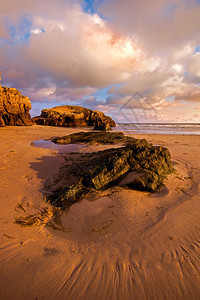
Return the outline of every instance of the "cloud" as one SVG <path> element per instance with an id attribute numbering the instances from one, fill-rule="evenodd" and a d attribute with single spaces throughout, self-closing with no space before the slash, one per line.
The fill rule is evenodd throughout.
<path id="1" fill-rule="evenodd" d="M 66 22 L 59 22 L 53 19 L 36 18 L 34 23 L 39 27 L 43 28 L 45 34 L 35 35 L 31 36 L 29 47 L 24 48 L 24 55 L 37 66 L 44 69 L 50 74 L 55 74 L 56 78 L 60 80 L 64 80 L 69 82 L 71 86 L 91 86 L 100 88 L 112 83 L 122 82 L 129 77 L 138 59 L 139 53 L 138 49 L 130 39 L 122 36 L 115 37 L 114 33 L 110 30 L 102 20 L 96 15 L 90 16 L 76 9 L 65 13 Z"/>
<path id="2" fill-rule="evenodd" d="M 34 100 L 55 96 L 59 99 L 77 98 L 81 98 L 95 92 L 97 88 L 102 88 L 110 84 L 118 83 L 126 81 L 130 76 L 135 67 L 141 58 L 142 54 L 136 42 L 127 36 L 122 36 L 108 27 L 105 21 L 96 14 L 91 15 L 84 12 L 80 6 L 69 1 L 58 1 L 56 7 L 51 0 L 47 7 L 41 4 L 41 1 L 36 1 L 32 4 L 28 5 L 26 1 L 19 1 L 18 5 L 13 1 L 3 2 L 1 13 L 1 23 L 7 18 L 15 31 L 12 35 L 7 32 L 8 36 L 7 40 L 1 39 L 2 46 L 0 50 L 0 64 L 2 69 L 5 73 L 4 77 L 6 83 L 26 91 Z M 24 22 L 23 31 L 20 25 L 24 17 L 28 21 Z"/>
<path id="3" fill-rule="evenodd" d="M 159 52 L 160 53 L 168 53 L 177 47 L 180 47 L 190 40 L 194 41 L 194 39 L 199 41 L 199 33 L 200 21 L 199 17 L 200 11 L 200 6 L 196 0 L 186 1 L 188 0 L 144 0 L 138 1 L 126 0 L 122 1 L 118 0 L 111 0 L 109 1 L 103 1 L 103 2 L 99 9 L 101 13 L 113 23 L 118 29 L 122 31 L 138 37 L 143 44 L 150 50 Z"/>
<path id="4" fill-rule="evenodd" d="M 18 88 L 34 102 L 43 101 L 77 102 L 86 106 L 111 111 L 125 105 L 138 110 L 142 109 L 148 111 L 149 116 L 153 116 L 155 110 L 163 111 L 174 107 L 184 101 L 191 103 L 200 101 L 200 53 L 195 50 L 200 43 L 200 6 L 196 1 L 176 0 L 143 0 L 139 1 L 125 0 L 94 1 L 94 7 L 97 13 L 88 13 L 83 10 L 84 1 L 60 0 L 49 0 L 47 6 L 44 1 L 2 0 L 0 14 L 0 68 L 3 72 L 2 76 L 4 83 Z M 95 96 L 98 90 L 109 87 L 107 92 L 101 100 Z M 133 97 L 138 91 L 141 95 L 141 99 Z M 172 102 L 167 100 L 173 96 Z"/>

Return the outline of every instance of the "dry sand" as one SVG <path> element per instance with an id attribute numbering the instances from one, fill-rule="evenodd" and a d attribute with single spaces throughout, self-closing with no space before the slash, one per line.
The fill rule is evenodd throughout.
<path id="1" fill-rule="evenodd" d="M 54 178 L 54 174 L 64 162 L 63 158 L 55 151 L 31 146 L 32 141 L 75 132 L 80 130 L 74 129 L 35 126 L 31 127 L 9 127 L 0 129 L 0 254 L 0 299 L 85 299 L 124 299 L 200 299 L 200 196 L 199 173 L 200 161 L 199 157 L 200 143 L 200 136 L 168 135 L 136 135 L 156 144 L 169 147 L 176 169 L 176 173 L 169 176 L 166 182 L 166 186 L 160 193 L 156 194 L 127 190 L 120 187 L 115 187 L 103 192 L 97 192 L 88 196 L 81 202 L 73 205 L 70 210 L 62 215 L 62 223 L 66 232 L 55 230 L 48 226 L 22 227 L 14 223 L 15 218 L 40 211 L 45 205 L 41 191 L 44 182 L 47 177 Z"/>

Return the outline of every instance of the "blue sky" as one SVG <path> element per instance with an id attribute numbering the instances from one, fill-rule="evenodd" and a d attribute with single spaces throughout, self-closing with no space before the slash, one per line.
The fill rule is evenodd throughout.
<path id="1" fill-rule="evenodd" d="M 95 1 L 91 0 L 85 0 L 84 3 L 84 11 L 88 13 L 94 13 L 95 11 L 94 12 L 93 2 Z"/>

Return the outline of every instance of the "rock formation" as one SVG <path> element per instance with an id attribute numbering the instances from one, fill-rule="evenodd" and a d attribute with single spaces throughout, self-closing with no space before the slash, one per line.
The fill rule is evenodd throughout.
<path id="1" fill-rule="evenodd" d="M 29 98 L 22 95 L 21 94 L 17 89 L 13 88 L 1 87 L 1 73 L 0 76 L 0 126 L 3 126 L 8 125 L 13 126 L 18 125 L 16 126 L 27 125 L 32 125 L 31 117 L 30 116 L 29 111 L 31 108 L 31 102 Z"/>
<path id="2" fill-rule="evenodd" d="M 108 130 L 112 127 L 116 126 L 115 122 L 111 118 L 107 116 L 102 112 L 96 111 L 78 106 L 60 106 L 49 109 L 43 109 L 41 115 L 32 119 L 35 124 L 42 125 L 54 126 L 69 127 L 83 127 L 94 126 L 94 130 L 104 130 L 104 131 Z"/>
<path id="3" fill-rule="evenodd" d="M 143 139 L 126 138 L 122 133 L 109 133 L 103 132 L 101 133 L 93 133 L 93 140 L 98 143 L 109 144 L 110 139 L 114 143 L 119 143 L 119 141 L 124 143 L 123 147 L 101 151 L 94 153 L 71 154 L 71 159 L 68 154 L 66 161 L 66 165 L 61 168 L 55 185 L 46 185 L 47 199 L 53 206 L 62 207 L 68 207 L 82 198 L 90 191 L 103 189 L 117 184 L 120 180 L 131 172 L 135 172 L 137 176 L 126 185 L 130 188 L 144 191 L 155 192 L 162 187 L 165 176 L 173 170 L 170 154 L 167 148 L 159 146 L 154 146 Z M 68 137 L 59 138 L 69 143 L 77 142 L 77 134 L 73 134 Z M 79 139 L 87 141 L 87 134 L 90 144 L 92 140 L 91 133 L 81 133 L 83 138 Z M 95 134 L 98 135 L 95 139 Z"/>
<path id="4" fill-rule="evenodd" d="M 104 132 L 80 132 L 76 133 L 61 137 L 55 137 L 51 139 L 51 141 L 57 144 L 80 144 L 84 143 L 95 144 L 122 144 L 126 143 L 131 142 L 136 139 L 134 139 L 126 136 L 121 132 L 114 132 L 110 133 Z"/>

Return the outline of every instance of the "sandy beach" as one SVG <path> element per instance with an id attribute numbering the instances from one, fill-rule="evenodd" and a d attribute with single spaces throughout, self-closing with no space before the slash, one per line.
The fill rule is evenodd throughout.
<path id="1" fill-rule="evenodd" d="M 200 299 L 200 175 L 200 159 L 199 155 L 200 145 L 200 136 L 190 135 L 133 135 L 138 138 L 144 138 L 156 145 L 166 146 L 170 151 L 176 172 L 168 176 L 165 182 L 165 187 L 158 193 L 153 194 L 126 189 L 119 186 L 87 195 L 84 200 L 75 204 L 67 211 L 62 214 L 61 220 L 64 230 L 55 230 L 49 226 L 40 225 L 31 227 L 23 227 L 14 223 L 16 218 L 40 212 L 46 205 L 42 191 L 43 185 L 46 180 L 53 180 L 54 176 L 65 162 L 63 157 L 56 150 L 33 147 L 31 143 L 36 140 L 65 135 L 79 131 L 81 129 L 48 127 L 35 125 L 31 127 L 5 127 L 0 129 L 0 172 L 1 176 L 0 189 L 0 299 L 61 299 L 76 300 L 121 299 L 125 300 L 140 299 L 186 299 L 195 300 Z M 101 151 L 103 146 L 99 146 Z"/>

